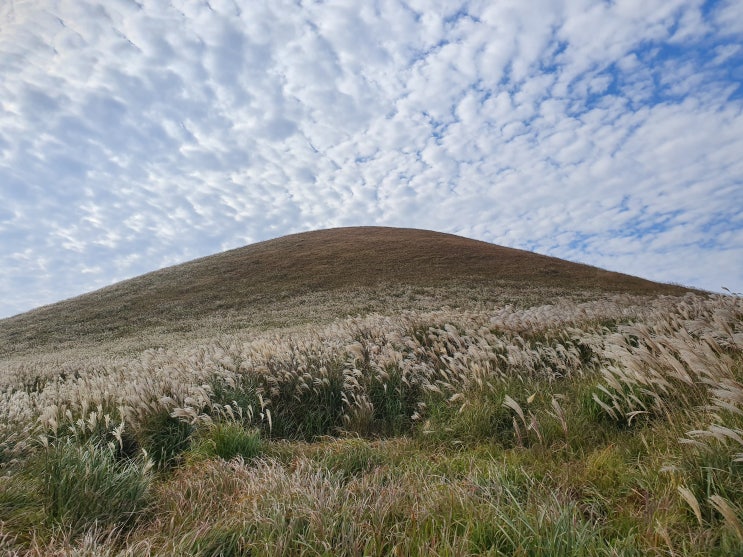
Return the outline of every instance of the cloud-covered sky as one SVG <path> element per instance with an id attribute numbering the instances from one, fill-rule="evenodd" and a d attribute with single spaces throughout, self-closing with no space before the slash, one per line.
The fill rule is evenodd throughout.
<path id="1" fill-rule="evenodd" d="M 0 4 L 0 318 L 172 264 L 290 233 L 337 226 L 380 225 L 434 229 L 578 261 L 666 282 L 676 282 L 714 290 L 743 290 L 743 3 L 739 0 L 376 0 L 3 0 Z"/>

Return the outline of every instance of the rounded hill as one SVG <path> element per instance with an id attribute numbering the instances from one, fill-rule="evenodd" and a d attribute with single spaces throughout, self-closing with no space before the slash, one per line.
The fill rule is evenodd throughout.
<path id="1" fill-rule="evenodd" d="M 246 323 L 274 325 L 285 323 L 282 308 L 292 306 L 294 315 L 304 313 L 299 320 L 310 321 L 316 317 L 312 299 L 342 300 L 324 317 L 343 316 L 368 309 L 380 311 L 374 304 L 392 292 L 406 292 L 412 300 L 415 291 L 441 297 L 441 304 L 457 304 L 458 300 L 485 295 L 492 300 L 514 301 L 541 291 L 545 297 L 581 292 L 623 292 L 637 294 L 681 294 L 685 289 L 529 252 L 433 231 L 377 227 L 352 227 L 301 233 L 257 243 L 146 274 L 94 292 L 0 321 L 0 349 L 5 353 L 14 348 L 76 339 L 119 336 L 153 327 L 178 330 L 197 320 L 217 316 Z M 405 300 L 397 300 L 397 310 L 405 306 Z"/>

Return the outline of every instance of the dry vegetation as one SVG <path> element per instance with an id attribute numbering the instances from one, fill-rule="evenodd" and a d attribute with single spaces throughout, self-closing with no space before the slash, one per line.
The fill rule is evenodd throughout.
<path id="1" fill-rule="evenodd" d="M 574 288 L 570 297 L 554 298 L 555 287 L 534 283 L 525 288 L 528 299 L 470 284 L 350 288 L 288 297 L 281 329 L 247 322 L 229 325 L 215 313 L 191 319 L 178 331 L 150 328 L 151 335 L 123 335 L 102 344 L 87 337 L 9 353 L 0 364 L 0 547 L 9 555 L 668 555 L 730 555 L 743 553 L 743 298 L 692 293 L 672 296 L 649 291 L 616 293 Z M 382 306 L 335 320 L 342 308 L 374 301 Z M 436 308 L 436 300 L 460 301 L 459 307 Z"/>
<path id="2" fill-rule="evenodd" d="M 298 234 L 263 242 L 144 275 L 86 295 L 32 311 L 0 322 L 0 357 L 36 352 L 41 348 L 78 348 L 84 340 L 96 345 L 118 339 L 161 334 L 167 337 L 203 328 L 208 330 L 216 324 L 233 330 L 246 327 L 266 329 L 306 322 L 318 323 L 349 315 L 417 308 L 459 307 L 490 302 L 528 306 L 562 296 L 592 296 L 604 292 L 629 292 L 639 294 L 682 294 L 689 289 L 661 284 L 566 261 L 440 233 L 417 230 L 359 227 Z"/>

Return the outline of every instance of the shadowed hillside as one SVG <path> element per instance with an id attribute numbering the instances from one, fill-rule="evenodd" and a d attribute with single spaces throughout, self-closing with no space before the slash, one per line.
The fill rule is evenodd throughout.
<path id="1" fill-rule="evenodd" d="M 648 294 L 685 292 L 681 287 L 666 285 L 567 261 L 451 235 L 422 230 L 373 227 L 331 229 L 291 235 L 259 243 L 150 273 L 100 290 L 0 321 L 0 355 L 43 344 L 112 338 L 154 327 L 169 330 L 186 330 L 193 321 L 209 317 L 256 325 L 273 326 L 378 310 L 375 302 L 390 295 L 404 298 L 397 305 L 401 310 L 434 287 L 437 291 L 428 304 L 463 305 L 468 299 L 486 299 L 503 303 L 549 302 L 549 297 L 585 291 Z M 343 299 L 343 303 L 316 314 L 310 296 Z M 542 299 L 533 299 L 537 291 Z"/>

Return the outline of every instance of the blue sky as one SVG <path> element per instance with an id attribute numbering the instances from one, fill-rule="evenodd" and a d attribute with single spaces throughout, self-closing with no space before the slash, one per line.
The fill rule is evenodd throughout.
<path id="1" fill-rule="evenodd" d="M 8 316 L 169 265 L 289 233 L 340 226 L 367 225 L 405 226 L 449 232 L 651 278 L 712 289 L 743 290 L 743 2 L 672 0 L 327 1 L 139 0 L 4 0 L 0 6 L 0 317 Z"/>

